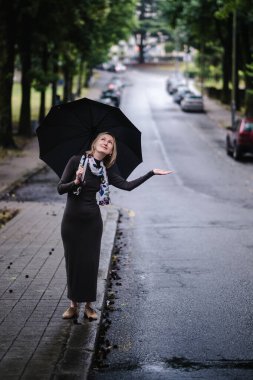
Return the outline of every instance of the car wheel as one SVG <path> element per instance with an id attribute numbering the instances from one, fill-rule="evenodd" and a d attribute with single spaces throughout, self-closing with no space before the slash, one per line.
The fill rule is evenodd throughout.
<path id="1" fill-rule="evenodd" d="M 228 138 L 226 140 L 226 152 L 228 156 L 232 156 L 232 153 L 230 145 Z"/>
<path id="2" fill-rule="evenodd" d="M 236 144 L 234 145 L 233 154 L 233 158 L 237 161 L 239 161 L 241 158 L 242 154 L 238 146 Z"/>

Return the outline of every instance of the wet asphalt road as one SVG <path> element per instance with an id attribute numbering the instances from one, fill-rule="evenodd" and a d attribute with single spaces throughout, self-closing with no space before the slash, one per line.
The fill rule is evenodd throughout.
<path id="1" fill-rule="evenodd" d="M 158 379 L 253 379 L 253 338 L 252 334 L 253 318 L 252 294 L 253 286 L 253 235 L 252 231 L 253 217 L 253 159 L 246 159 L 240 164 L 225 155 L 224 132 L 214 125 L 205 114 L 184 114 L 165 92 L 165 74 L 132 71 L 127 74 L 132 85 L 125 88 L 123 98 L 122 109 L 143 132 L 143 153 L 144 163 L 137 168 L 130 178 L 134 178 L 155 167 L 175 169 L 176 173 L 165 177 L 156 176 L 131 193 L 112 189 L 112 201 L 123 209 L 122 221 L 119 227 L 122 234 L 122 247 L 120 255 L 120 273 L 122 286 L 113 287 L 117 290 L 116 309 L 110 316 L 112 323 L 107 335 L 111 342 L 118 345 L 107 357 L 108 368 L 101 372 L 93 371 L 90 378 L 107 380 Z M 37 197 L 44 201 L 64 201 L 54 191 L 58 179 L 51 173 L 41 173 L 38 177 L 34 177 L 28 187 L 21 188 L 16 194 L 17 198 L 30 200 Z"/>
<path id="2" fill-rule="evenodd" d="M 204 114 L 184 114 L 165 92 L 165 75 L 132 71 L 130 75 L 133 85 L 125 89 L 122 108 L 143 132 L 143 152 L 144 164 L 137 168 L 132 178 L 142 174 L 154 167 L 175 169 L 177 173 L 166 177 L 154 177 L 130 194 L 115 189 L 112 200 L 125 210 L 120 227 L 124 237 L 120 258 L 120 272 L 122 286 L 113 286 L 118 293 L 115 302 L 115 311 L 111 313 L 112 327 L 108 330 L 107 337 L 111 343 L 119 345 L 107 357 L 108 368 L 102 372 L 94 372 L 90 378 L 108 380 L 123 379 L 253 379 L 253 338 L 252 334 L 253 318 L 252 294 L 253 286 L 253 236 L 252 232 L 253 218 L 253 162 L 251 157 L 238 164 L 225 154 L 224 133 Z"/>

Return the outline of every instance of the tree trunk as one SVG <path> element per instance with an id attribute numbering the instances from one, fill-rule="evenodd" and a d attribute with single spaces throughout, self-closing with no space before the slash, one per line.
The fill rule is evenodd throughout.
<path id="1" fill-rule="evenodd" d="M 83 75 L 84 71 L 84 61 L 81 60 L 79 65 L 78 76 L 77 89 L 76 94 L 79 98 L 81 96 L 82 84 Z"/>
<path id="2" fill-rule="evenodd" d="M 53 80 L 52 83 L 52 100 L 51 102 L 52 106 L 56 105 L 57 103 L 57 80 Z"/>
<path id="3" fill-rule="evenodd" d="M 45 90 L 44 88 L 41 92 L 40 90 L 40 102 L 39 119 L 39 123 L 43 122 L 42 121 L 45 117 Z"/>
<path id="4" fill-rule="evenodd" d="M 144 42 L 146 34 L 145 30 L 141 29 L 140 29 L 138 33 L 140 36 L 140 40 L 138 44 L 139 50 L 139 63 L 141 64 L 145 63 L 144 50 Z M 141 0 L 139 6 L 140 6 L 139 10 L 140 10 L 139 20 L 141 21 L 145 20 L 146 16 L 146 0 Z"/>
<path id="5" fill-rule="evenodd" d="M 246 117 L 253 118 L 253 91 L 251 90 L 246 90 L 245 100 L 245 104 L 246 108 L 245 109 L 245 113 Z"/>
<path id="6" fill-rule="evenodd" d="M 71 73 L 69 81 L 69 100 L 71 101 L 75 100 L 75 96 L 73 92 L 73 76 Z"/>
<path id="7" fill-rule="evenodd" d="M 223 84 L 221 96 L 221 101 L 224 103 L 229 104 L 231 100 L 231 92 L 229 86 L 231 80 L 232 74 L 232 36 L 231 38 L 232 32 L 232 17 L 230 16 L 226 21 L 222 20 L 222 21 L 215 19 L 215 25 L 218 37 L 223 48 L 222 65 L 222 76 Z"/>
<path id="8" fill-rule="evenodd" d="M 236 109 L 239 110 L 240 110 L 241 106 L 241 100 L 240 96 L 239 81 L 239 61 L 241 56 L 238 42 L 237 42 L 236 53 L 236 79 L 235 77 L 236 87 L 235 95 Z M 236 40 L 238 41 L 238 39 Z"/>
<path id="9" fill-rule="evenodd" d="M 88 88 L 90 86 L 90 82 L 93 74 L 93 72 L 92 68 L 88 66 L 86 71 L 85 86 L 86 87 Z"/>
<path id="10" fill-rule="evenodd" d="M 247 65 L 248 64 L 252 63 L 251 48 L 252 43 L 251 38 L 252 33 L 251 32 L 250 27 L 249 25 L 244 23 L 245 22 L 241 22 L 240 25 L 240 47 L 242 52 L 243 66 L 243 70 L 245 74 L 245 85 L 246 89 L 245 94 L 245 115 L 248 117 L 253 117 L 253 77 L 247 74 L 248 70 Z"/>
<path id="11" fill-rule="evenodd" d="M 140 34 L 140 42 L 138 46 L 139 46 L 139 63 L 141 64 L 145 63 L 144 50 L 144 46 L 145 32 L 141 31 Z"/>
<path id="12" fill-rule="evenodd" d="M 221 96 L 221 101 L 226 104 L 230 103 L 231 92 L 229 88 L 229 84 L 231 79 L 231 47 L 228 43 L 224 46 L 224 51 L 222 59 L 222 70 L 223 84 Z"/>
<path id="13" fill-rule="evenodd" d="M 68 102 L 70 100 L 71 96 L 71 92 L 70 88 L 71 82 L 71 78 L 70 71 L 67 65 L 65 65 L 63 70 L 64 74 L 64 87 L 63 102 Z"/>
<path id="14" fill-rule="evenodd" d="M 46 81 L 43 83 L 44 87 L 42 91 L 41 90 L 40 104 L 39 119 L 39 123 L 41 123 L 45 116 L 46 111 L 45 108 L 46 92 L 47 84 L 48 84 Z M 46 78 L 47 75 L 48 73 L 48 59 L 49 57 L 47 47 L 46 43 L 43 50 L 42 63 L 42 68 Z"/>
<path id="15" fill-rule="evenodd" d="M 14 20 L 14 12 L 12 8 L 12 2 L 9 2 L 3 11 L 0 20 L 1 24 L 0 43 L 0 113 L 0 145 L 6 147 L 10 147 L 15 148 L 16 146 L 12 134 L 12 108 L 11 103 L 13 82 L 14 66 L 15 52 L 14 48 L 15 42 L 15 28 L 13 24 Z"/>
<path id="16" fill-rule="evenodd" d="M 58 55 L 56 55 L 54 56 L 53 71 L 53 76 L 54 78 L 52 82 L 52 106 L 53 106 L 60 102 L 59 101 L 57 91 L 58 73 L 59 71 L 58 62 Z"/>
<path id="17" fill-rule="evenodd" d="M 21 26 L 22 28 L 22 33 L 19 46 L 20 50 L 20 56 L 22 71 L 22 77 L 21 81 L 22 91 L 22 99 L 20 116 L 19 129 L 19 134 L 26 136 L 31 136 L 31 107 L 30 103 L 31 97 L 31 32 L 30 21 L 29 16 L 26 15 Z"/>

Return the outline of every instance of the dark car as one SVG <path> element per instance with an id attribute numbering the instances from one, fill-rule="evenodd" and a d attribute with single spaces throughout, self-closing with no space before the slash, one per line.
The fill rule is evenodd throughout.
<path id="1" fill-rule="evenodd" d="M 110 105 L 115 107 L 115 101 L 112 100 L 114 99 L 107 97 L 105 97 L 101 96 L 98 100 L 99 102 L 105 104 Z"/>
<path id="2" fill-rule="evenodd" d="M 115 76 L 113 77 L 112 77 L 110 81 L 106 84 L 107 90 L 122 91 L 125 85 L 125 84 L 122 79 L 119 78 Z"/>
<path id="3" fill-rule="evenodd" d="M 234 160 L 239 160 L 244 154 L 249 153 L 253 153 L 253 118 L 244 118 L 236 120 L 235 127 L 227 127 L 226 148 L 227 154 L 233 156 Z"/>
<path id="4" fill-rule="evenodd" d="M 120 62 L 116 62 L 118 63 L 113 63 L 109 66 L 108 71 L 112 72 L 121 73 L 126 71 L 126 66 Z"/>
<path id="5" fill-rule="evenodd" d="M 174 102 L 178 104 L 180 104 L 182 100 L 183 100 L 186 95 L 191 95 L 194 93 L 187 87 L 181 87 L 174 93 L 173 98 Z"/>
<path id="6" fill-rule="evenodd" d="M 114 105 L 114 106 L 118 107 L 120 106 L 121 96 L 120 92 L 115 90 L 110 89 L 102 92 L 100 99 L 110 98 L 112 101 Z"/>
<path id="7" fill-rule="evenodd" d="M 172 78 L 168 78 L 166 82 L 166 89 L 169 94 L 172 95 L 181 87 L 185 87 L 186 85 L 186 83 L 184 79 L 180 77 L 170 77 Z"/>
<path id="8" fill-rule="evenodd" d="M 179 89 L 187 87 L 185 86 L 187 85 L 183 82 L 174 82 L 171 86 L 169 92 L 170 95 L 172 95 L 178 91 Z"/>

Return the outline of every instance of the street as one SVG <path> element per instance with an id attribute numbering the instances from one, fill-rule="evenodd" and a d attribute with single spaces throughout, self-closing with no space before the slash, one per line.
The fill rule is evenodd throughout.
<path id="1" fill-rule="evenodd" d="M 253 240 L 252 227 L 253 159 L 247 156 L 242 162 L 236 162 L 225 154 L 225 132 L 211 121 L 206 114 L 183 113 L 165 91 L 166 72 L 129 70 L 125 75 L 129 85 L 124 90 L 121 108 L 142 132 L 143 162 L 128 179 L 135 178 L 154 168 L 172 169 L 176 172 L 167 176 L 154 176 L 131 193 L 116 189 L 111 189 L 112 202 L 123 210 L 118 230 L 122 236 L 119 268 L 120 286 L 114 284 L 112 290 L 116 292 L 115 311 L 110 313 L 111 325 L 106 336 L 116 348 L 112 349 L 104 362 L 109 366 L 97 371 L 95 363 L 88 379 L 100 380 L 167 379 L 253 379 L 252 334 L 252 287 L 252 258 Z M 55 191 L 57 179 L 51 172 L 43 171 L 16 192 L 17 200 L 56 202 L 61 207 L 62 199 Z"/>
<path id="2" fill-rule="evenodd" d="M 155 167 L 176 170 L 175 174 L 164 177 L 152 177 L 147 183 L 130 193 L 117 190 L 112 191 L 113 202 L 123 208 L 125 215 L 121 229 L 127 243 L 122 255 L 120 273 L 122 286 L 117 288 L 116 310 L 110 314 L 112 324 L 107 334 L 111 342 L 118 345 L 107 357 L 108 368 L 100 372 L 93 370 L 90 379 L 249 379 L 253 378 L 252 351 L 252 251 L 253 245 L 252 224 L 253 160 L 247 157 L 240 164 L 225 155 L 225 132 L 219 128 L 204 114 L 184 114 L 165 92 L 165 76 L 152 73 L 132 71 L 128 78 L 133 85 L 125 89 L 121 108 L 142 131 L 144 163 L 137 168 L 130 178 L 134 178 Z"/>

